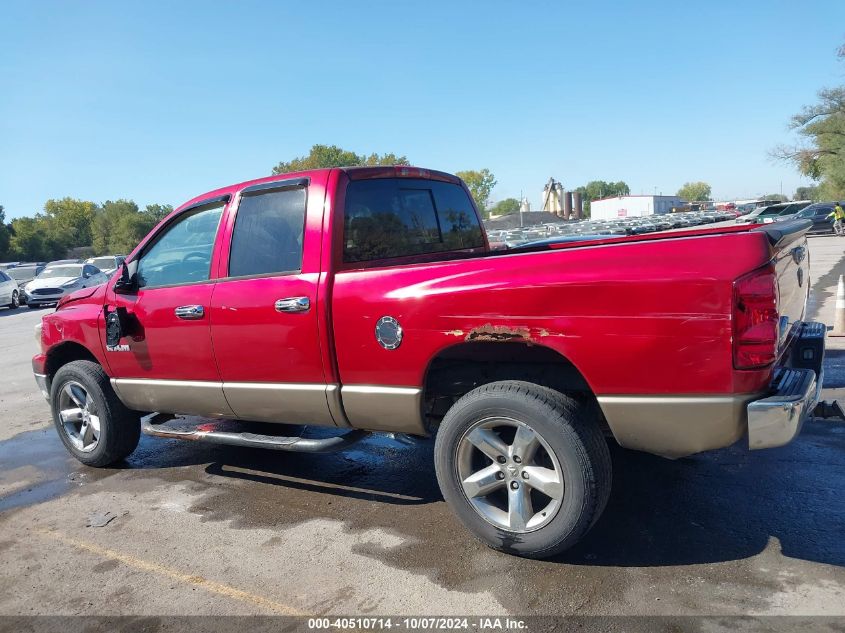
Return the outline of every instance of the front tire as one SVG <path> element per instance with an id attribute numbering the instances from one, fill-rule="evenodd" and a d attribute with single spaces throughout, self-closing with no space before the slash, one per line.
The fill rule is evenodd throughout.
<path id="1" fill-rule="evenodd" d="M 103 467 L 119 462 L 132 453 L 137 446 L 140 438 L 140 416 L 126 407 L 117 397 L 106 374 L 100 365 L 92 361 L 78 360 L 66 364 L 57 371 L 52 381 L 50 400 L 54 424 L 64 445 L 72 455 L 81 462 L 91 467 Z"/>
<path id="2" fill-rule="evenodd" d="M 484 385 L 466 394 L 447 413 L 437 433 L 434 456 L 437 476 L 443 496 L 465 526 L 478 538 L 494 549 L 530 558 L 545 558 L 566 550 L 581 539 L 602 513 L 609 497 L 611 485 L 611 462 L 608 447 L 599 427 L 597 406 L 593 400 L 579 400 L 542 386 L 520 381 L 503 381 Z"/>
<path id="3" fill-rule="evenodd" d="M 20 305 L 19 299 L 19 295 L 18 291 L 13 291 L 12 295 L 11 302 L 8 306 L 9 309 L 15 309 L 19 307 Z"/>

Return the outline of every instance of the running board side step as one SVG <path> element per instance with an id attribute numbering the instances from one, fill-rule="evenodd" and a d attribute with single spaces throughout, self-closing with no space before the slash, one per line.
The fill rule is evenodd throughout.
<path id="1" fill-rule="evenodd" d="M 244 447 L 250 447 L 301 453 L 330 453 L 344 450 L 368 436 L 369 432 L 361 430 L 352 430 L 341 436 L 317 439 L 285 436 L 265 435 L 243 432 L 222 431 L 214 429 L 214 423 L 191 428 L 167 426 L 166 422 L 172 419 L 170 415 L 160 414 L 141 418 L 141 429 L 144 434 L 156 437 L 213 443 Z"/>

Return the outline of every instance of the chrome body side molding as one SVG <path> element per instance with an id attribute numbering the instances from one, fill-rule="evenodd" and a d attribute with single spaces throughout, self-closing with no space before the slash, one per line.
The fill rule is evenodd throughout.
<path id="1" fill-rule="evenodd" d="M 126 406 L 137 411 L 196 415 L 220 418 L 235 418 L 234 412 L 224 397 L 221 382 L 124 378 L 112 378 L 111 383 L 117 395 Z"/>
<path id="2" fill-rule="evenodd" d="M 606 395 L 597 397 L 600 407 L 617 442 L 623 447 L 647 452 L 670 458 L 677 458 L 703 451 L 729 446 L 742 437 L 747 429 L 746 405 L 766 394 L 743 394 L 739 395 L 703 395 L 681 396 L 645 395 Z"/>
<path id="3" fill-rule="evenodd" d="M 342 405 L 352 427 L 369 430 L 403 433 L 418 435 L 428 435 L 423 421 L 421 404 L 422 390 L 418 388 L 369 385 L 344 385 L 341 389 Z"/>

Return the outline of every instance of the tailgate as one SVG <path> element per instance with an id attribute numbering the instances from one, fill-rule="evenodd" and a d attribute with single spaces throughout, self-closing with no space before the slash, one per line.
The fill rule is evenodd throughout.
<path id="1" fill-rule="evenodd" d="M 781 222 L 756 229 L 765 233 L 771 246 L 773 261 L 777 278 L 778 292 L 779 335 L 779 356 L 785 351 L 805 316 L 806 304 L 810 287 L 810 258 L 806 235 L 813 223 L 807 219 Z"/>

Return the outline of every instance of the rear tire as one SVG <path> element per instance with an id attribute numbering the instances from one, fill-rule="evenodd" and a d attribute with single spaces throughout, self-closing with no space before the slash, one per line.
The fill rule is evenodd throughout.
<path id="1" fill-rule="evenodd" d="M 447 413 L 437 433 L 434 456 L 437 476 L 443 496 L 462 522 L 475 536 L 494 549 L 529 558 L 545 558 L 563 551 L 577 543 L 597 520 L 606 506 L 611 487 L 611 462 L 608 447 L 599 427 L 597 406 L 592 399 L 580 400 L 532 383 L 517 381 L 502 381 L 484 385 L 464 395 Z"/>
<path id="2" fill-rule="evenodd" d="M 13 291 L 12 296 L 11 302 L 8 306 L 9 309 L 16 309 L 18 308 L 20 304 L 19 299 L 19 295 L 18 291 Z"/>
<path id="3" fill-rule="evenodd" d="M 57 371 L 52 381 L 50 400 L 54 424 L 64 445 L 73 456 L 81 462 L 91 467 L 103 467 L 119 462 L 131 454 L 137 446 L 140 438 L 140 415 L 127 408 L 117 397 L 106 374 L 100 365 L 92 361 L 78 360 L 66 364 Z"/>

